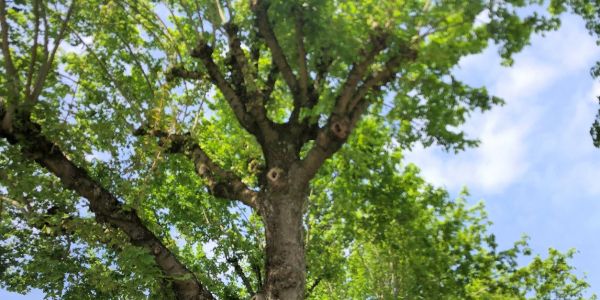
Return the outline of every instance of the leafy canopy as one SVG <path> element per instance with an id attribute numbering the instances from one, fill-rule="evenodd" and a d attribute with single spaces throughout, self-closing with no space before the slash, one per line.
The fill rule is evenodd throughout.
<path id="1" fill-rule="evenodd" d="M 534 257 L 529 265 L 518 266 L 517 259 L 531 254 L 524 239 L 505 251 L 497 248 L 482 206 L 468 208 L 462 199 L 450 200 L 446 192 L 423 182 L 416 166 L 402 164 L 402 151 L 418 142 L 456 151 L 478 144 L 459 129 L 471 112 L 488 110 L 503 102 L 480 87 L 470 87 L 451 74 L 461 58 L 481 52 L 494 42 L 505 65 L 512 65 L 512 56 L 528 44 L 532 34 L 556 29 L 560 23 L 558 15 L 569 10 L 583 17 L 591 34 L 600 34 L 599 5 L 591 1 L 370 1 L 267 1 L 224 1 L 202 0 L 154 1 L 90 0 L 2 1 L 2 55 L 0 59 L 0 119 L 7 120 L 13 106 L 28 116 L 0 130 L 0 285 L 20 293 L 40 287 L 50 299 L 162 299 L 174 297 L 169 286 L 179 278 L 167 275 L 150 246 L 135 241 L 112 214 L 100 221 L 98 207 L 34 155 L 41 135 L 113 196 L 122 215 L 133 214 L 176 258 L 209 290 L 220 299 L 246 298 L 262 286 L 265 236 L 262 217 L 242 203 L 222 200 L 216 182 L 234 175 L 253 192 L 265 189 L 261 177 L 268 166 L 269 129 L 295 124 L 305 133 L 296 145 L 299 159 L 308 157 L 317 137 L 336 116 L 346 115 L 352 123 L 352 134 L 336 155 L 315 168 L 304 216 L 307 267 L 307 296 L 317 299 L 443 299 L 581 299 L 588 284 L 575 276 L 567 261 L 574 253 L 551 250 L 546 258 Z M 216 178 L 206 178 L 189 157 L 177 154 L 179 135 L 201 144 L 204 159 L 226 171 Z M 156 137 L 136 134 L 140 128 L 169 134 Z M 590 131 L 598 147 L 600 127 L 597 120 Z M 36 123 L 39 131 L 16 130 Z M 269 21 L 269 30 L 262 28 L 265 14 Z M 268 30 L 279 44 L 275 48 Z M 591 72 L 599 76 L 599 64 Z"/>

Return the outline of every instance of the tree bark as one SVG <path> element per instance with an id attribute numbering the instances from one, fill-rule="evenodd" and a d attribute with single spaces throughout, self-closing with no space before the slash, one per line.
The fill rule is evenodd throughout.
<path id="1" fill-rule="evenodd" d="M 284 300 L 294 300 L 303 299 L 306 279 L 306 267 L 302 220 L 303 216 L 303 208 L 308 196 L 308 183 L 294 182 L 295 177 L 291 171 L 289 176 L 285 176 L 289 185 L 279 189 L 266 191 L 260 208 L 260 212 L 264 220 L 266 239 L 266 280 L 263 292 L 266 299 L 271 300 L 279 299 Z"/>

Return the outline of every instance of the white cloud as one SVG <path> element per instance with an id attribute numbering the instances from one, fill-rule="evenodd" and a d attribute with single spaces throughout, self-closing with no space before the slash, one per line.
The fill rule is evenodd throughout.
<path id="1" fill-rule="evenodd" d="M 482 11 L 475 17 L 475 26 L 479 26 L 487 24 L 491 21 L 489 9 L 486 9 Z"/>
<path id="2" fill-rule="evenodd" d="M 592 87 L 586 97 L 594 100 L 590 100 L 590 102 L 592 102 L 596 103 L 598 102 L 594 99 L 598 99 L 596 97 L 600 96 L 600 83 L 599 81 L 595 81 Z"/>
<path id="3" fill-rule="evenodd" d="M 463 128 L 468 134 L 481 140 L 480 147 L 457 154 L 445 154 L 437 149 L 423 149 L 418 147 L 406 155 L 408 160 L 416 163 L 422 170 L 425 177 L 433 183 L 445 186 L 453 191 L 465 185 L 490 193 L 496 193 L 508 187 L 524 176 L 543 176 L 539 174 L 531 174 L 531 163 L 537 161 L 536 156 L 541 152 L 550 152 L 554 155 L 563 155 L 551 149 L 559 137 L 570 140 L 561 142 L 561 147 L 571 146 L 581 142 L 582 134 L 587 134 L 587 130 L 582 131 L 582 121 L 588 128 L 591 122 L 588 118 L 591 104 L 580 99 L 589 99 L 588 95 L 592 93 L 600 94 L 600 85 L 594 85 L 593 90 L 586 95 L 563 103 L 571 108 L 563 110 L 570 122 L 556 128 L 561 131 L 550 133 L 549 141 L 540 143 L 538 136 L 548 120 L 558 116 L 549 115 L 546 90 L 567 80 L 574 74 L 579 75 L 583 72 L 587 75 L 587 71 L 600 54 L 593 38 L 588 35 L 581 22 L 567 17 L 561 30 L 549 34 L 544 38 L 534 38 L 532 42 L 533 46 L 515 57 L 515 65 L 510 68 L 500 67 L 496 49 L 490 49 L 481 54 L 463 59 L 457 72 L 459 77 L 471 83 L 487 86 L 492 94 L 502 97 L 508 102 L 505 107 L 498 108 L 483 114 L 475 114 Z M 572 175 L 565 176 L 565 180 L 584 182 L 600 177 L 589 164 L 584 163 L 578 167 L 577 162 L 573 162 Z"/>
<path id="4" fill-rule="evenodd" d="M 479 138 L 482 142 L 479 147 L 459 154 L 445 153 L 439 150 L 419 147 L 407 154 L 407 160 L 415 163 L 421 168 L 424 175 L 432 183 L 445 186 L 452 190 L 460 189 L 463 185 L 482 189 L 489 192 L 497 192 L 509 185 L 515 180 L 524 174 L 528 167 L 526 159 L 527 146 L 524 141 L 532 125 L 532 120 L 517 120 L 513 113 L 504 109 L 500 109 L 495 112 L 479 116 L 471 124 L 471 135 Z M 508 125 L 505 121 L 510 118 L 514 119 Z"/>
<path id="5" fill-rule="evenodd" d="M 71 45 L 67 42 L 63 42 L 60 44 L 60 48 L 63 52 L 68 53 L 83 54 L 87 49 L 85 45 L 85 44 L 89 45 L 92 44 L 93 38 L 89 36 L 83 36 L 82 38 L 83 42 L 76 46 Z"/>
<path id="6" fill-rule="evenodd" d="M 496 95 L 506 100 L 509 105 L 517 105 L 530 99 L 549 85 L 558 77 L 561 67 L 557 65 L 542 61 L 533 57 L 525 57 L 515 64 L 514 67 L 508 69 L 504 68 L 497 70 L 499 75 L 494 86 L 491 87 L 491 92 Z"/>
<path id="7" fill-rule="evenodd" d="M 595 98 L 600 95 L 600 82 L 595 81 L 587 90 L 573 93 L 573 97 L 566 102 L 562 126 L 556 126 L 561 130 L 555 135 L 556 142 L 546 149 L 552 154 L 550 155 L 561 158 L 563 172 L 553 177 L 549 176 L 546 181 L 549 182 L 555 181 L 555 185 L 561 186 L 565 197 L 571 197 L 572 194 L 581 194 L 589 196 L 600 196 L 600 184 L 597 183 L 600 178 L 600 150 L 593 146 L 589 130 L 598 110 L 598 103 Z"/>
<path id="8" fill-rule="evenodd" d="M 539 51 L 534 52 L 537 57 L 556 63 L 561 67 L 561 72 L 571 72 L 576 70 L 589 69 L 591 66 L 590 62 L 599 59 L 599 51 L 594 38 L 589 35 L 583 23 L 579 17 L 569 16 L 563 19 L 562 28 L 557 32 L 553 32 L 544 37 L 535 37 L 532 43 Z"/>

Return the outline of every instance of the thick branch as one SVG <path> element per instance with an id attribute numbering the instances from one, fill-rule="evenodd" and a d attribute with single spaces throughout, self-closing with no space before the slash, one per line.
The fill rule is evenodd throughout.
<path id="1" fill-rule="evenodd" d="M 293 95 L 296 97 L 298 93 L 298 82 L 291 68 L 279 43 L 276 37 L 268 18 L 268 5 L 267 1 L 260 0 L 252 1 L 251 7 L 256 16 L 256 23 L 260 33 L 270 50 L 274 61 L 282 75 L 282 76 L 289 87 Z"/>
<path id="2" fill-rule="evenodd" d="M 207 70 L 210 79 L 220 90 L 234 112 L 238 120 L 244 128 L 255 136 L 261 144 L 267 143 L 272 141 L 278 136 L 271 121 L 267 118 L 262 97 L 251 97 L 245 102 L 225 78 L 212 58 L 213 48 L 202 40 L 192 52 L 192 57 L 199 58 Z"/>
<path id="3" fill-rule="evenodd" d="M 343 114 L 347 113 L 347 109 L 356 88 L 359 83 L 363 78 L 375 59 L 376 56 L 384 50 L 387 45 L 386 40 L 387 36 L 384 32 L 379 32 L 371 37 L 370 44 L 372 44 L 372 48 L 368 51 L 361 51 L 365 53 L 363 59 L 359 63 L 354 63 L 342 88 L 336 103 L 334 111 L 337 114 Z"/>
<path id="4" fill-rule="evenodd" d="M 184 154 L 193 161 L 197 174 L 206 180 L 211 194 L 217 197 L 232 200 L 238 200 L 250 207 L 256 208 L 257 193 L 249 188 L 237 175 L 230 171 L 225 170 L 212 161 L 198 143 L 193 140 L 189 134 L 184 135 L 180 134 L 171 134 L 157 130 L 146 130 L 142 128 L 136 131 L 135 135 L 151 135 L 159 138 L 159 143 L 164 146 L 168 147 L 167 150 L 172 153 L 179 153 Z"/>
<path id="5" fill-rule="evenodd" d="M 296 13 L 295 24 L 296 44 L 298 55 L 297 61 L 299 68 L 298 72 L 299 74 L 299 90 L 294 98 L 294 106 L 290 118 L 290 122 L 294 126 L 297 124 L 302 107 L 309 105 L 309 102 L 315 102 L 318 97 L 315 93 L 315 89 L 308 85 L 310 80 L 308 72 L 307 57 L 304 41 L 304 21 L 302 12 L 298 9 Z"/>
<path id="6" fill-rule="evenodd" d="M 311 180 L 326 159 L 330 157 L 339 150 L 345 141 L 347 136 L 352 128 L 350 128 L 350 123 L 348 118 L 342 119 L 338 118 L 334 118 L 335 121 L 331 121 L 324 127 L 319 129 L 316 138 L 315 143 L 301 163 L 304 170 L 303 177 L 299 179 L 307 182 Z"/>
<path id="7" fill-rule="evenodd" d="M 7 86 L 9 98 L 9 103 L 13 103 L 14 106 L 18 100 L 19 89 L 20 83 L 19 76 L 15 68 L 11 53 L 10 47 L 9 36 L 9 26 L 6 19 L 6 5 L 5 0 L 0 0 L 0 33 L 2 40 L 1 47 L 4 58 L 5 70 L 6 70 Z"/>
<path id="8" fill-rule="evenodd" d="M 326 126 L 319 129 L 314 145 L 308 153 L 306 157 L 303 161 L 303 165 L 305 176 L 304 180 L 310 180 L 318 170 L 325 160 L 330 157 L 339 150 L 362 116 L 367 111 L 370 104 L 365 97 L 370 91 L 378 91 L 380 87 L 388 83 L 393 80 L 399 67 L 403 62 L 416 60 L 417 52 L 406 46 L 395 55 L 389 58 L 384 65 L 384 69 L 366 78 L 361 86 L 354 89 L 346 95 L 343 93 L 336 104 L 336 108 L 329 118 Z M 346 82 L 353 82 L 353 69 Z M 357 86 L 360 80 L 352 84 Z M 361 66 L 364 61 L 356 65 Z M 346 102 L 343 106 L 340 101 Z"/>
<path id="9" fill-rule="evenodd" d="M 33 8 L 34 16 L 34 29 L 33 44 L 30 51 L 30 56 L 31 54 L 29 65 L 26 82 L 26 93 L 29 94 L 31 93 L 31 86 L 34 70 L 35 63 L 37 59 L 38 38 L 40 29 L 40 10 L 41 0 L 34 0 Z"/>
<path id="10" fill-rule="evenodd" d="M 229 22 L 224 25 L 224 27 L 228 37 L 228 42 L 230 54 L 232 55 L 233 61 L 232 67 L 234 72 L 238 73 L 240 77 L 244 79 L 244 85 L 243 87 L 247 93 L 251 95 L 256 92 L 256 86 L 255 82 L 254 73 L 250 68 L 250 65 L 246 56 L 241 46 L 241 42 L 238 34 L 238 30 L 237 26 L 233 23 Z"/>
<path id="11" fill-rule="evenodd" d="M 49 56 L 43 63 L 38 73 L 36 78 L 36 82 L 31 93 L 26 100 L 25 109 L 30 110 L 37 100 L 42 90 L 47 76 L 51 68 L 55 56 L 61 42 L 65 34 L 68 27 L 68 24 L 72 16 L 75 6 L 75 0 L 74 0 L 69 7 L 67 13 L 55 38 L 54 44 L 51 52 Z M 45 30 L 49 30 L 46 27 Z"/>
<path id="12" fill-rule="evenodd" d="M 0 137 L 5 138 L 12 144 L 20 145 L 23 156 L 34 161 L 59 178 L 66 188 L 75 192 L 88 200 L 90 209 L 98 222 L 106 223 L 121 230 L 129 237 L 132 244 L 147 249 L 154 258 L 156 263 L 166 276 L 171 277 L 178 299 L 215 299 L 212 295 L 197 279 L 153 233 L 146 227 L 133 209 L 125 209 L 118 199 L 89 175 L 86 170 L 77 166 L 61 151 L 59 146 L 49 140 L 42 134 L 40 126 L 32 121 L 27 117 L 21 117 L 17 122 L 12 122 L 20 126 L 13 126 L 13 131 L 9 132 L 4 128 L 0 128 Z M 0 106 L 0 118 L 6 118 L 4 111 Z M 19 116 L 27 116 L 23 114 Z"/>
<path id="13" fill-rule="evenodd" d="M 274 133 L 272 124 L 268 118 L 264 104 L 266 100 L 261 96 L 256 84 L 257 73 L 253 70 L 241 46 L 241 42 L 238 33 L 238 28 L 236 24 L 229 22 L 224 27 L 228 37 L 228 43 L 231 56 L 231 68 L 235 78 L 241 78 L 243 82 L 235 83 L 238 95 L 246 106 L 246 111 L 252 115 L 261 131 L 265 135 L 271 135 Z"/>
<path id="14" fill-rule="evenodd" d="M 295 22 L 296 40 L 298 54 L 299 76 L 299 80 L 300 94 L 302 99 L 302 103 L 306 103 L 308 100 L 308 80 L 309 82 L 308 70 L 306 52 L 304 44 L 304 33 L 303 29 L 304 25 L 303 17 L 302 13 L 298 12 Z"/>
<path id="15" fill-rule="evenodd" d="M 192 50 L 191 56 L 200 59 L 207 70 L 210 79 L 219 89 L 231 107 L 238 120 L 246 130 L 252 133 L 256 133 L 256 129 L 254 128 L 253 119 L 246 111 L 243 103 L 239 96 L 227 81 L 212 58 L 213 48 L 204 41 L 200 41 L 196 48 Z"/>
<path id="16" fill-rule="evenodd" d="M 406 50 L 390 58 L 384 65 L 382 70 L 368 77 L 360 87 L 358 87 L 352 98 L 347 110 L 351 113 L 359 102 L 364 100 L 365 97 L 368 92 L 381 86 L 386 84 L 392 80 L 396 74 L 397 69 L 403 61 L 410 60 L 414 60 L 416 57 L 416 53 L 410 49 L 406 49 Z"/>
<path id="17" fill-rule="evenodd" d="M 192 80 L 208 80 L 208 79 L 205 73 L 204 73 L 193 71 L 188 70 L 182 67 L 178 67 L 177 66 L 170 68 L 167 72 L 165 76 L 168 81 L 177 78 Z"/>

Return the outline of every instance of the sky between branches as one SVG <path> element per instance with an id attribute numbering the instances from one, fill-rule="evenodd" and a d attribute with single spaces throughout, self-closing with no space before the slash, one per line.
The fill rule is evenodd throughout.
<path id="1" fill-rule="evenodd" d="M 502 97 L 507 103 L 502 107 L 496 107 L 490 112 L 471 116 L 465 127 L 470 136 L 480 138 L 481 146 L 458 154 L 446 153 L 437 148 L 424 149 L 417 147 L 405 155 L 407 160 L 419 166 L 425 179 L 437 185 L 445 187 L 455 196 L 465 185 L 469 189 L 472 201 L 484 200 L 493 225 L 490 231 L 496 234 L 501 247 L 508 247 L 523 234 L 529 235 L 533 252 L 543 254 L 550 246 L 562 250 L 576 248 L 579 252 L 572 262 L 578 274 L 587 273 L 591 292 L 600 293 L 600 171 L 600 150 L 593 147 L 589 131 L 597 111 L 600 82 L 591 78 L 589 69 L 600 57 L 600 49 L 586 31 L 583 22 L 576 16 L 565 16 L 560 30 L 548 34 L 544 37 L 533 37 L 531 46 L 515 56 L 515 65 L 510 68 L 501 67 L 495 48 L 491 48 L 481 54 L 463 59 L 457 71 L 457 77 L 472 85 L 485 85 L 493 95 Z"/>
<path id="2" fill-rule="evenodd" d="M 593 147 L 589 132 L 598 105 L 596 97 L 600 95 L 600 82 L 592 80 L 588 70 L 600 57 L 600 49 L 586 31 L 583 23 L 577 16 L 564 17 L 561 29 L 544 37 L 533 37 L 531 46 L 515 57 L 515 65 L 510 68 L 502 68 L 495 48 L 491 48 L 481 54 L 463 59 L 456 74 L 467 83 L 487 86 L 491 93 L 505 99 L 507 104 L 482 115 L 473 115 L 465 127 L 470 136 L 479 138 L 482 142 L 479 148 L 469 149 L 456 155 L 443 152 L 440 148 L 423 149 L 418 146 L 406 155 L 406 161 L 417 163 L 427 181 L 447 188 L 455 196 L 464 185 L 469 188 L 472 202 L 484 199 L 490 218 L 494 223 L 493 230 L 501 247 L 508 247 L 524 233 L 531 237 L 530 244 L 535 253 L 544 254 L 550 246 L 563 251 L 573 247 L 579 251 L 572 262 L 579 274 L 586 273 L 591 287 L 590 292 L 600 294 L 600 200 L 600 150 Z M 0 299 L 43 299 L 43 294 L 37 290 L 23 296 L 0 290 Z"/>

